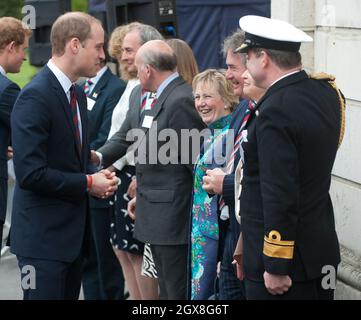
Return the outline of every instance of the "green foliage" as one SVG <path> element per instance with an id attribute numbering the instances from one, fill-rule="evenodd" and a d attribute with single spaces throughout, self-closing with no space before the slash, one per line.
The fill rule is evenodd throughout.
<path id="1" fill-rule="evenodd" d="M 21 10 L 24 5 L 24 0 L 1 0 L 0 3 L 0 17 L 7 16 L 11 16 L 20 19 L 22 18 L 22 15 Z"/>
<path id="2" fill-rule="evenodd" d="M 72 0 L 72 11 L 75 11 L 88 12 L 88 0 Z"/>

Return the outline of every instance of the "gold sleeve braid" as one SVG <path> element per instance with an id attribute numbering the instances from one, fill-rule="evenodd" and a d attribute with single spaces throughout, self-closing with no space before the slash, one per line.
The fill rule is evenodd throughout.
<path id="1" fill-rule="evenodd" d="M 263 254 L 269 257 L 274 258 L 289 259 L 293 259 L 294 250 L 295 242 L 293 241 L 286 241 L 282 240 L 281 235 L 278 231 L 274 230 L 272 230 L 273 231 L 270 231 L 268 237 L 267 234 L 264 238 L 264 241 Z"/>
<path id="2" fill-rule="evenodd" d="M 346 107 L 344 99 L 340 91 L 335 82 L 336 78 L 332 75 L 326 73 L 320 72 L 322 73 L 316 73 L 309 76 L 311 79 L 320 80 L 324 80 L 328 81 L 331 86 L 333 87 L 337 94 L 339 99 L 340 105 L 340 126 L 341 124 L 340 133 L 338 147 L 340 147 L 341 143 L 342 143 L 345 131 L 345 109 Z"/>

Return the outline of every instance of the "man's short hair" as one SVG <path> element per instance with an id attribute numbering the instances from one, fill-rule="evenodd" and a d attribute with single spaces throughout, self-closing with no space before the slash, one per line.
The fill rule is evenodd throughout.
<path id="1" fill-rule="evenodd" d="M 146 42 L 152 40 L 163 40 L 162 36 L 154 27 L 137 22 L 132 22 L 125 25 L 118 26 L 112 33 L 109 42 L 109 52 L 110 56 L 116 59 L 120 59 L 122 54 L 124 37 L 129 33 L 135 31 L 139 34 L 140 45 L 142 45 Z M 120 60 L 119 66 L 121 78 L 126 81 L 136 77 L 136 74 L 129 73 L 127 69 Z"/>
<path id="2" fill-rule="evenodd" d="M 239 29 L 232 34 L 226 38 L 225 39 L 223 43 L 222 50 L 224 57 L 226 57 L 229 51 L 233 52 L 239 47 L 242 45 L 245 39 L 245 32 Z M 240 54 L 242 61 L 245 65 L 246 59 L 245 54 Z"/>
<path id="3" fill-rule="evenodd" d="M 140 40 L 140 44 L 142 45 L 149 41 L 154 40 L 164 40 L 163 36 L 161 35 L 157 29 L 149 25 L 144 24 L 134 23 L 135 24 L 130 24 L 128 28 L 128 32 L 137 31 L 139 35 Z"/>
<path id="4" fill-rule="evenodd" d="M 101 26 L 101 22 L 97 19 L 85 13 L 81 12 L 70 12 L 60 16 L 54 23 L 52 28 L 50 37 L 52 46 L 52 53 L 55 55 L 61 56 L 64 54 L 66 45 L 69 40 L 73 38 L 78 38 L 81 43 L 83 43 L 90 38 L 91 34 L 91 25 L 94 23 L 99 23 Z"/>
<path id="5" fill-rule="evenodd" d="M 302 58 L 300 52 L 295 52 L 283 51 L 271 49 L 256 48 L 252 48 L 256 55 L 258 55 L 261 51 L 265 51 L 273 62 L 280 68 L 283 69 L 288 69 L 300 67 L 302 64 Z"/>
<path id="6" fill-rule="evenodd" d="M 25 42 L 25 38 L 32 36 L 32 30 L 29 28 L 19 20 L 15 18 L 11 17 L 0 17 L 0 52 L 10 43 L 14 40 L 15 46 L 20 46 Z"/>

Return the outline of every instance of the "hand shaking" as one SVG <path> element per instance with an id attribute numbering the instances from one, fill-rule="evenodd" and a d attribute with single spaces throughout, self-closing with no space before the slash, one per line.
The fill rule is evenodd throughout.
<path id="1" fill-rule="evenodd" d="M 93 196 L 100 198 L 106 198 L 114 194 L 118 187 L 120 180 L 115 176 L 115 172 L 111 172 L 108 170 L 102 170 L 92 175 L 91 174 L 92 180 L 92 185 L 89 191 L 89 193 Z"/>
<path id="2" fill-rule="evenodd" d="M 127 193 L 130 198 L 134 198 L 136 195 L 137 186 L 137 182 L 134 178 L 134 181 L 133 179 L 129 185 L 127 192 Z"/>
<path id="3" fill-rule="evenodd" d="M 91 155 L 90 160 L 93 165 L 98 166 L 99 166 L 100 162 L 100 160 L 98 156 L 94 150 L 91 150 Z"/>

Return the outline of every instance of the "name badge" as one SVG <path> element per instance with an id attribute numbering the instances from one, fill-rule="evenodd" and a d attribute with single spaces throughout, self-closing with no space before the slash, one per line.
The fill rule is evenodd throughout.
<path id="1" fill-rule="evenodd" d="M 96 102 L 96 101 L 88 97 L 87 98 L 87 108 L 90 112 L 92 110 Z"/>
<path id="2" fill-rule="evenodd" d="M 142 127 L 150 129 L 148 128 L 152 128 L 151 127 L 153 121 L 153 117 L 151 116 L 146 115 L 144 118 L 142 125 Z"/>

